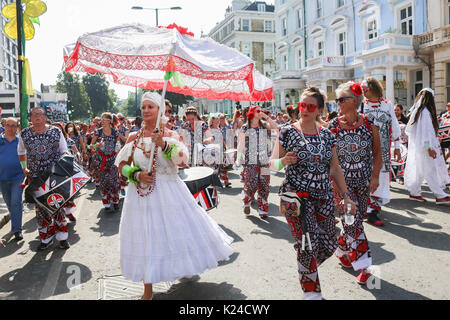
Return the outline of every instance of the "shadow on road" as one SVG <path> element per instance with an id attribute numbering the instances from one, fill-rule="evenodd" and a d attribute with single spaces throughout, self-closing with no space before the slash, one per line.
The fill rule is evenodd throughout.
<path id="1" fill-rule="evenodd" d="M 415 218 L 407 218 L 383 209 L 382 216 L 386 223 L 380 230 L 388 232 L 407 240 L 412 244 L 420 247 L 445 251 L 450 251 L 450 235 L 446 233 L 437 231 L 425 231 L 407 227 L 409 225 L 417 225 L 424 228 L 435 230 L 443 229 L 441 226 L 431 223 L 424 223 L 421 219 Z"/>
<path id="2" fill-rule="evenodd" d="M 201 278 L 198 282 L 178 283 L 171 287 L 168 294 L 159 293 L 154 295 L 154 300 L 243 300 L 247 298 L 242 292 L 241 290 L 226 282 L 218 283 L 201 282 Z"/>
<path id="3" fill-rule="evenodd" d="M 91 227 L 90 229 L 100 234 L 101 237 L 109 237 L 118 234 L 121 217 L 122 206 L 123 198 L 120 201 L 120 206 L 119 211 L 107 212 L 103 209 L 100 210 L 97 216 L 99 219 L 97 222 L 95 227 Z"/>
<path id="4" fill-rule="evenodd" d="M 422 295 L 418 293 L 409 291 L 393 284 L 382 279 L 381 280 L 380 285 L 380 289 L 370 289 L 366 286 L 362 286 L 362 289 L 370 293 L 378 300 L 431 300 L 431 299 Z"/>
<path id="5" fill-rule="evenodd" d="M 73 262 L 61 262 L 66 251 L 59 249 L 55 244 L 46 251 L 36 253 L 30 261 L 26 265 L 19 269 L 14 270 L 0 276 L 0 293 L 3 298 L 17 300 L 37 300 L 44 299 L 61 294 L 70 292 L 70 288 L 77 285 L 88 282 L 91 278 L 92 274 L 89 268 L 81 264 Z M 46 257 L 51 254 L 50 258 Z"/>
<path id="6" fill-rule="evenodd" d="M 267 220 L 265 221 L 254 215 L 249 215 L 247 218 L 264 231 L 254 230 L 250 233 L 255 234 L 259 234 L 268 236 L 275 239 L 281 239 L 286 240 L 294 244 L 294 241 L 287 225 L 285 222 L 281 222 L 277 219 L 273 218 L 269 216 Z"/>
<path id="7" fill-rule="evenodd" d="M 371 251 L 372 255 L 373 263 L 376 265 L 381 265 L 392 261 L 397 257 L 393 253 L 384 249 L 383 250 L 384 243 L 374 242 L 369 240 L 369 247 Z"/>

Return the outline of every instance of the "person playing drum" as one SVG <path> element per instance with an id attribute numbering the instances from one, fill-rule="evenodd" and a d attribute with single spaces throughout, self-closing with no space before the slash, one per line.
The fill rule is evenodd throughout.
<path id="1" fill-rule="evenodd" d="M 123 207 L 119 231 L 120 243 L 120 257 L 122 272 L 126 279 L 136 282 L 144 281 L 144 294 L 141 299 L 153 299 L 152 283 L 156 283 L 174 281 L 183 277 L 197 275 L 208 269 L 218 267 L 218 261 L 228 260 L 233 251 L 230 245 L 233 240 L 208 215 L 203 208 L 199 206 L 186 185 L 178 175 L 178 167 L 187 168 L 189 153 L 178 134 L 162 126 L 157 130 L 156 125 L 162 98 L 158 93 L 148 92 L 143 95 L 141 107 L 144 126 L 137 132 L 129 135 L 127 143 L 118 155 L 115 163 L 119 168 L 120 172 L 129 179 L 130 183 Z M 151 155 L 152 142 L 157 146 L 152 160 Z"/>

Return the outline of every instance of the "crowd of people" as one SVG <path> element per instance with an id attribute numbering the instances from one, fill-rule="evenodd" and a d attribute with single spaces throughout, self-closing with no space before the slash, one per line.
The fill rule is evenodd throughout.
<path id="1" fill-rule="evenodd" d="M 38 107 L 31 109 L 30 127 L 20 130 L 17 118 L 2 119 L 0 142 L 0 188 L 11 215 L 12 232 L 18 241 L 22 240 L 22 189 L 25 177 L 28 182 L 45 172 L 64 154 L 69 153 L 86 170 L 101 195 L 105 215 L 118 211 L 120 196 L 124 197 L 120 229 L 120 260 L 124 278 L 145 283 L 144 299 L 152 299 L 152 284 L 197 275 L 207 269 L 217 267 L 219 261 L 228 259 L 233 252 L 230 245 L 233 241 L 199 205 L 178 175 L 178 168 L 203 166 L 212 167 L 226 188 L 233 188 L 227 174 L 231 169 L 240 170 L 243 187 L 241 196 L 243 216 L 250 215 L 252 201 L 257 201 L 257 213 L 262 220 L 269 217 L 270 176 L 273 171 L 284 172 L 285 178 L 279 189 L 280 209 L 295 240 L 299 278 L 304 299 L 322 299 L 318 268 L 328 258 L 335 255 L 343 267 L 361 270 L 356 281 L 362 285 L 369 280 L 372 261 L 369 241 L 364 228 L 364 221 L 378 227 L 385 224 L 381 217 L 382 209 L 390 200 L 390 186 L 394 176 L 402 182 L 414 201 L 427 202 L 420 193 L 424 180 L 435 195 L 437 205 L 450 203 L 446 189 L 450 182 L 447 161 L 450 155 L 446 127 L 450 125 L 450 103 L 447 112 L 437 116 L 433 89 L 424 89 L 418 94 L 407 116 L 402 106 L 385 100 L 383 88 L 376 78 L 367 78 L 361 83 L 350 82 L 340 85 L 336 91 L 338 111 L 325 114 L 326 97 L 317 87 L 308 87 L 301 95 L 297 105 L 287 106 L 285 113 L 271 114 L 258 105 L 237 109 L 232 117 L 220 113 L 202 117 L 194 106 L 188 107 L 182 118 L 174 114 L 170 101 L 166 100 L 160 128 L 156 126 L 162 97 L 156 93 L 144 93 L 141 104 L 142 116 L 131 121 L 121 114 L 104 113 L 89 123 L 52 123 L 48 121 L 44 110 Z M 38 249 L 43 251 L 56 239 L 62 249 L 69 249 L 67 221 L 76 221 L 73 199 L 52 216 L 36 204 L 36 217 L 41 243 Z M 336 238 L 336 224 L 342 222 L 342 233 Z M 177 201 L 171 201 L 171 195 L 177 193 Z"/>

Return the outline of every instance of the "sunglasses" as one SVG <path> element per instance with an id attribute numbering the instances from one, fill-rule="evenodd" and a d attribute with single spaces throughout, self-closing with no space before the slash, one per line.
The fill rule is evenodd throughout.
<path id="1" fill-rule="evenodd" d="M 348 96 L 346 97 L 342 97 L 335 100 L 337 104 L 338 103 L 343 103 L 347 100 L 345 99 L 354 98 L 352 97 Z"/>
<path id="2" fill-rule="evenodd" d="M 301 102 L 300 101 L 297 105 L 298 109 L 303 112 L 307 110 L 309 112 L 315 112 L 318 107 L 317 105 L 313 104 L 308 104 Z"/>

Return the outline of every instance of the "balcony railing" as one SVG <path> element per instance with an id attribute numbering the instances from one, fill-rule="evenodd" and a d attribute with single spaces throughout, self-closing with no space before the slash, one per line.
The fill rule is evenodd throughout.
<path id="1" fill-rule="evenodd" d="M 308 69 L 326 67 L 340 67 L 345 65 L 345 57 L 343 56 L 333 56 L 329 57 L 320 57 L 309 59 L 308 60 Z"/>
<path id="2" fill-rule="evenodd" d="M 273 72 L 272 71 L 271 77 L 273 80 L 278 79 L 300 79 L 302 76 L 302 72 L 298 70 L 278 70 Z"/>
<path id="3" fill-rule="evenodd" d="M 432 32 L 414 36 L 414 45 L 420 48 L 430 48 L 436 46 L 438 46 L 442 44 L 450 41 L 450 26 L 446 26 L 432 31 Z"/>
<path id="4" fill-rule="evenodd" d="M 363 44 L 363 51 L 375 51 L 394 48 L 411 48 L 413 44 L 412 37 L 414 36 L 389 33 L 385 33 L 377 38 L 364 41 Z"/>

